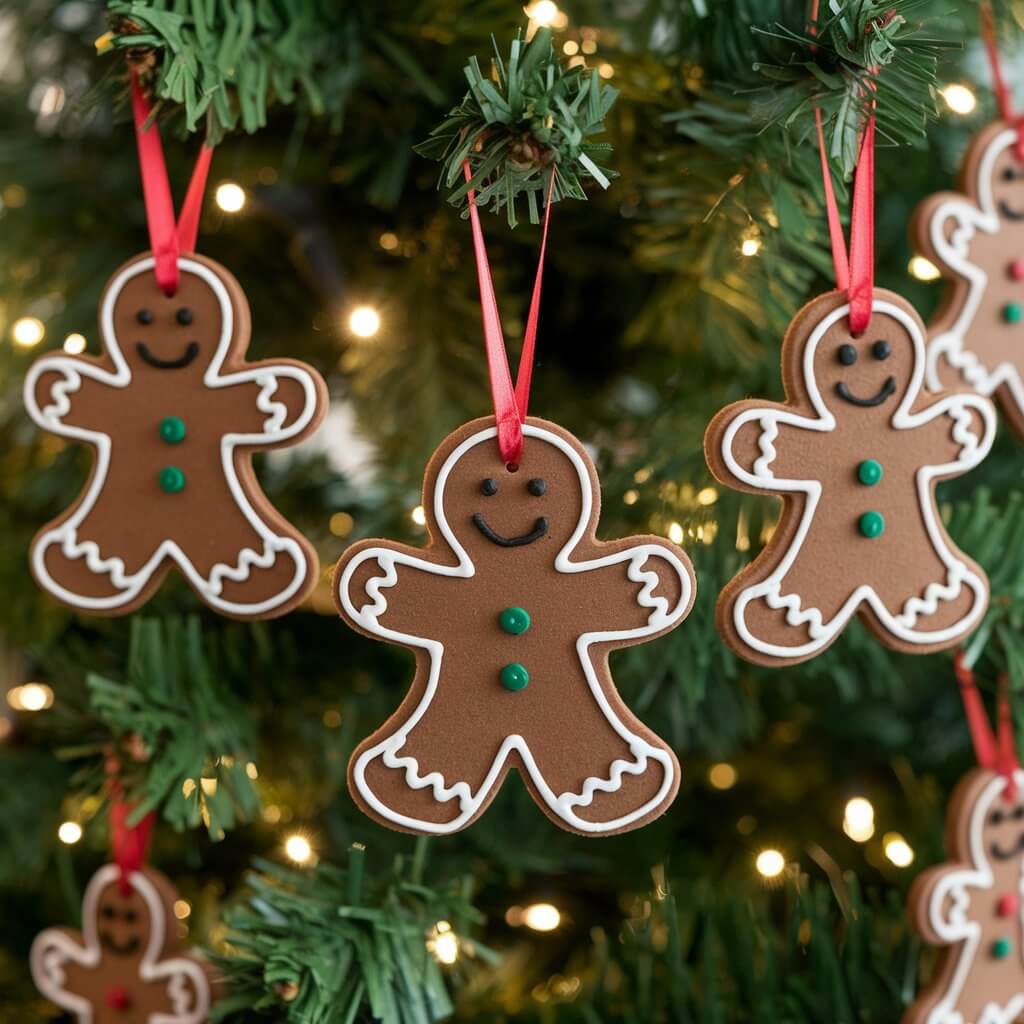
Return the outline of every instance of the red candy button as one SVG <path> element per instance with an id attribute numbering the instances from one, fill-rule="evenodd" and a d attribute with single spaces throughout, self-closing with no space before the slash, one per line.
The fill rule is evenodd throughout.
<path id="1" fill-rule="evenodd" d="M 1019 906 L 1019 898 L 1017 894 L 1012 893 L 1008 893 L 1001 896 L 997 903 L 997 914 L 1001 917 L 1010 917 L 1017 914 Z"/>
<path id="2" fill-rule="evenodd" d="M 124 987 L 116 986 L 108 990 L 105 999 L 106 1004 L 110 1009 L 119 1010 L 126 1010 L 130 1008 L 132 1000 L 128 991 Z"/>
<path id="3" fill-rule="evenodd" d="M 1024 259 L 1018 259 L 1012 261 L 1008 266 L 1008 273 L 1011 278 L 1018 281 L 1024 279 Z"/>

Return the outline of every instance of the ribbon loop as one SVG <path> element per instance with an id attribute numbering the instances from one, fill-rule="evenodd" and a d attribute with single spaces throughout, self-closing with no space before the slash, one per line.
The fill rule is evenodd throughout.
<path id="1" fill-rule="evenodd" d="M 154 273 L 161 290 L 170 296 L 176 292 L 179 280 L 178 257 L 181 251 L 191 252 L 195 249 L 203 197 L 213 152 L 212 148 L 204 142 L 196 162 L 178 222 L 175 221 L 173 202 L 160 135 L 155 123 L 147 124 L 152 113 L 140 85 L 137 73 L 133 68 L 131 79 L 131 94 L 138 152 L 150 242 L 155 261 Z"/>
<path id="2" fill-rule="evenodd" d="M 984 0 L 979 6 L 979 17 L 981 32 L 985 46 L 992 76 L 993 84 L 1002 120 L 1016 128 L 1018 133 L 1016 151 L 1017 157 L 1024 160 L 1024 116 L 1015 115 L 1013 108 L 1012 94 L 1004 76 L 999 51 L 992 8 L 988 0 Z"/>
<path id="3" fill-rule="evenodd" d="M 468 191 L 469 213 L 482 311 L 485 348 L 492 399 L 498 435 L 497 439 L 503 460 L 510 466 L 518 466 L 522 455 L 523 442 L 522 425 L 527 415 L 536 344 L 543 276 L 555 173 L 552 168 L 545 209 L 540 250 L 516 381 L 513 385 L 508 355 L 474 191 Z M 464 164 L 464 174 L 467 182 L 471 181 L 471 171 L 467 160 Z"/>
<path id="4" fill-rule="evenodd" d="M 1012 715 L 1009 700 L 1008 678 L 1005 673 L 1000 675 L 998 683 L 997 714 L 997 731 L 993 732 L 977 687 L 973 670 L 966 665 L 965 654 L 962 650 L 955 656 L 954 669 L 963 702 L 969 730 L 979 767 L 1002 774 L 1007 779 L 1006 798 L 1012 800 L 1016 792 L 1015 773 L 1020 766 L 1014 734 Z"/>

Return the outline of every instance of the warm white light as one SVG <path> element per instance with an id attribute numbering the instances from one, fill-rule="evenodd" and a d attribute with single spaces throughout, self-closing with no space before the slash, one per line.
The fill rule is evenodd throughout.
<path id="1" fill-rule="evenodd" d="M 50 707 L 53 702 L 53 691 L 49 686 L 39 683 L 30 683 L 10 689 L 7 694 L 7 700 L 10 706 L 16 710 L 32 712 L 37 712 Z"/>
<path id="2" fill-rule="evenodd" d="M 783 871 L 785 867 L 785 859 L 782 853 L 775 849 L 766 849 L 759 853 L 755 861 L 756 868 L 760 875 L 767 879 L 777 878 Z"/>
<path id="3" fill-rule="evenodd" d="M 410 517 L 415 524 L 422 526 L 426 524 L 426 517 L 424 508 L 421 504 L 411 510 Z"/>
<path id="4" fill-rule="evenodd" d="M 532 904 L 524 908 L 522 916 L 522 923 L 527 927 L 533 930 L 542 932 L 553 931 L 559 926 L 561 919 L 560 911 L 554 905 L 545 902 Z"/>
<path id="5" fill-rule="evenodd" d="M 736 783 L 738 775 L 736 769 L 730 764 L 724 762 L 713 765 L 709 770 L 708 776 L 710 784 L 715 788 L 721 790 L 727 790 L 733 787 Z"/>
<path id="6" fill-rule="evenodd" d="M 312 846 L 307 838 L 301 834 L 296 833 L 287 837 L 285 844 L 285 852 L 289 859 L 296 863 L 301 865 L 309 863 L 313 856 Z"/>
<path id="7" fill-rule="evenodd" d="M 246 203 L 247 198 L 245 190 L 235 182 L 224 182 L 217 187 L 215 194 L 215 200 L 219 208 L 225 212 L 236 213 L 242 210 Z"/>
<path id="8" fill-rule="evenodd" d="M 716 488 L 708 486 L 700 490 L 696 496 L 697 503 L 703 506 L 708 506 L 714 504 L 718 499 L 719 495 Z"/>
<path id="9" fill-rule="evenodd" d="M 942 95 L 950 109 L 956 114 L 965 115 L 971 113 L 976 107 L 976 98 L 971 89 L 961 84 L 951 84 L 942 91 Z"/>
<path id="10" fill-rule="evenodd" d="M 363 338 L 371 338 L 379 331 L 381 324 L 380 316 L 377 310 L 371 306 L 361 305 L 351 311 L 348 322 L 350 330 L 357 336 Z"/>
<path id="11" fill-rule="evenodd" d="M 909 262 L 908 269 L 912 276 L 922 281 L 930 281 L 938 279 L 941 275 L 940 270 L 929 260 L 922 256 L 913 256 Z"/>
<path id="12" fill-rule="evenodd" d="M 179 899 L 174 902 L 173 908 L 175 916 L 178 920 L 183 920 L 189 917 L 191 913 L 191 906 L 187 900 Z"/>
<path id="13" fill-rule="evenodd" d="M 258 769 L 256 763 L 251 761 L 246 764 L 245 770 L 247 777 L 251 780 L 256 780 L 258 777 Z"/>
<path id="14" fill-rule="evenodd" d="M 598 70 L 599 76 L 603 79 L 607 80 L 613 77 L 615 73 L 614 65 L 606 62 L 599 65 Z"/>
<path id="15" fill-rule="evenodd" d="M 67 845 L 73 845 L 80 841 L 84 832 L 81 827 L 77 822 L 71 821 L 65 821 L 58 828 L 58 837 L 60 841 Z"/>
<path id="16" fill-rule="evenodd" d="M 439 921 L 429 933 L 426 943 L 427 948 L 439 963 L 446 965 L 454 964 L 459 957 L 459 940 L 448 921 Z"/>
<path id="17" fill-rule="evenodd" d="M 684 532 L 682 526 L 677 522 L 673 521 L 668 527 L 667 536 L 674 543 L 681 544 L 684 538 Z"/>
<path id="18" fill-rule="evenodd" d="M 844 832 L 852 839 L 857 842 L 867 842 L 874 834 L 875 828 L 874 819 L 875 815 L 873 806 L 868 800 L 862 797 L 856 797 L 848 801 L 845 808 L 843 826 Z"/>
<path id="19" fill-rule="evenodd" d="M 761 247 L 761 242 L 755 238 L 746 238 L 741 245 L 741 254 L 748 257 L 756 256 Z"/>
<path id="20" fill-rule="evenodd" d="M 14 322 L 11 333 L 14 343 L 20 347 L 27 348 L 33 347 L 41 342 L 45 336 L 45 326 L 39 318 L 29 316 L 20 318 Z"/>
<path id="21" fill-rule="evenodd" d="M 64 351 L 73 355 L 81 354 L 87 348 L 87 341 L 84 335 L 76 332 L 67 335 L 63 344 Z"/>
<path id="22" fill-rule="evenodd" d="M 526 9 L 526 12 L 531 19 L 539 25 L 544 26 L 550 26 L 555 22 L 559 15 L 559 9 L 556 3 L 551 0 L 537 0 L 532 6 Z"/>
<path id="23" fill-rule="evenodd" d="M 897 833 L 890 833 L 884 837 L 884 851 L 887 858 L 896 866 L 902 868 L 910 866 L 914 862 L 915 855 L 913 850 L 902 836 Z"/>

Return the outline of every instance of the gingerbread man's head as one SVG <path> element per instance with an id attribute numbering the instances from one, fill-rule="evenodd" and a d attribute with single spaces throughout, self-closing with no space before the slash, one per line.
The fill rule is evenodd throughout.
<path id="1" fill-rule="evenodd" d="M 950 824 L 958 833 L 956 845 L 968 855 L 975 868 L 983 869 L 987 866 L 995 875 L 1007 873 L 1019 878 L 1024 867 L 1024 774 L 1018 768 L 1011 777 L 992 771 L 979 772 L 965 784 L 963 793 L 954 798 L 954 810 L 951 814 Z"/>
<path id="2" fill-rule="evenodd" d="M 862 335 L 854 335 L 849 324 L 849 304 L 844 293 L 836 291 L 815 298 L 799 312 L 787 331 L 782 357 L 787 393 L 791 398 L 808 402 L 822 418 L 860 422 L 875 418 L 890 419 L 909 410 L 920 392 L 925 368 L 924 327 L 918 315 L 906 301 L 894 293 L 875 288 L 870 326 Z"/>
<path id="3" fill-rule="evenodd" d="M 441 534 L 456 551 L 464 551 L 472 561 L 503 562 L 541 561 L 551 563 L 561 552 L 571 550 L 586 533 L 592 533 L 599 511 L 599 488 L 592 460 L 579 441 L 552 423 L 529 417 L 523 427 L 524 441 L 520 464 L 508 467 L 502 458 L 497 442 L 493 417 L 473 421 L 451 435 L 437 451 L 426 473 L 423 508 L 432 532 Z"/>
<path id="4" fill-rule="evenodd" d="M 127 961 L 140 959 L 147 948 L 152 935 L 160 933 L 165 922 L 153 921 L 154 914 L 139 889 L 118 879 L 112 879 L 96 895 L 95 916 L 96 941 L 104 955 Z M 159 907 L 160 915 L 166 919 L 166 908 Z"/>
<path id="5" fill-rule="evenodd" d="M 984 212 L 996 215 L 1004 225 L 1024 220 L 1024 161 L 1019 150 L 1017 128 L 999 120 L 988 126 L 972 139 L 963 162 L 962 181 L 963 192 L 972 198 Z"/>
<path id="6" fill-rule="evenodd" d="M 247 302 L 236 280 L 226 269 L 211 260 L 195 255 L 179 257 L 179 286 L 172 296 L 161 290 L 153 271 L 154 259 L 148 252 L 131 260 L 116 271 L 105 289 L 100 308 L 100 326 L 106 353 L 118 367 L 127 366 L 136 382 L 146 381 L 162 388 L 174 387 L 184 379 L 201 378 L 209 372 L 216 374 L 225 365 L 244 355 L 250 336 L 250 316 Z"/>

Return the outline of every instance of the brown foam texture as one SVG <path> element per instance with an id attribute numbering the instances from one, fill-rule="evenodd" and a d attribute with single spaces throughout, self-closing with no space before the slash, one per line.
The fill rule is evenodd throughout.
<path id="1" fill-rule="evenodd" d="M 903 322 L 876 310 L 864 338 L 852 338 L 846 316 L 839 317 L 820 337 L 812 359 L 813 379 L 826 409 L 836 421 L 833 430 L 809 430 L 782 421 L 772 444 L 777 455 L 767 465 L 777 479 L 818 480 L 823 489 L 805 538 L 782 581 L 781 595 L 800 595 L 801 609 L 818 608 L 825 623 L 833 620 L 860 585 L 871 585 L 890 616 L 900 614 L 907 600 L 922 594 L 929 585 L 947 580 L 944 563 L 926 531 L 926 511 L 933 517 L 942 545 L 978 579 L 977 591 L 962 586 L 956 599 L 940 602 L 932 616 L 920 616 L 915 627 L 929 632 L 952 631 L 945 639 L 921 643 L 896 636 L 863 599 L 855 610 L 877 638 L 888 647 L 910 653 L 927 653 L 956 645 L 975 625 L 988 600 L 988 583 L 983 571 L 951 542 L 942 524 L 934 498 L 934 482 L 966 472 L 964 465 L 945 471 L 928 487 L 925 501 L 919 500 L 917 473 L 923 465 L 937 466 L 955 460 L 962 447 L 952 436 L 953 418 L 944 414 L 912 429 L 896 429 L 893 416 L 923 370 L 923 343 L 916 344 Z M 805 349 L 817 325 L 848 301 L 844 293 L 832 292 L 813 299 L 796 315 L 784 339 L 781 355 L 786 404 L 750 399 L 731 404 L 715 415 L 705 435 L 705 455 L 711 471 L 722 484 L 745 492 L 779 494 L 783 501 L 778 525 L 759 555 L 724 587 L 717 605 L 718 629 L 731 648 L 750 662 L 771 666 L 793 665 L 821 653 L 840 636 L 842 628 L 810 652 L 788 654 L 813 643 L 807 624 L 790 624 L 786 610 L 773 608 L 760 596 L 743 607 L 743 621 L 754 640 L 780 651 L 764 651 L 742 634 L 736 623 L 737 605 L 747 589 L 766 584 L 794 547 L 809 498 L 804 491 L 784 490 L 765 478 L 756 486 L 736 474 L 726 461 L 723 447 L 728 429 L 741 417 L 759 410 L 771 417 L 793 414 L 819 420 L 804 372 Z M 739 467 L 751 474 L 762 454 L 762 422 L 755 417 L 737 428 L 732 449 Z M 970 404 L 970 431 L 990 444 L 995 415 L 986 399 L 958 392 Z M 904 298 L 877 288 L 873 299 L 897 306 L 924 333 L 920 318 Z M 860 516 L 870 511 L 881 513 L 886 527 L 881 536 L 870 538 L 860 534 Z M 870 487 L 857 476 L 861 461 L 876 460 L 883 468 L 882 480 Z M 852 346 L 857 356 L 853 365 L 843 365 L 838 354 L 842 346 Z M 937 404 L 916 394 L 910 408 L 916 414 Z M 839 385 L 854 399 L 873 401 L 885 393 L 891 377 L 891 394 L 870 406 L 840 396 Z M 875 357 L 875 344 L 888 346 L 886 358 Z"/>
<path id="2" fill-rule="evenodd" d="M 414 759 L 419 777 L 439 771 L 447 787 L 463 781 L 474 795 L 481 794 L 497 754 L 509 736 L 522 736 L 541 777 L 554 795 L 581 793 L 586 778 L 610 778 L 613 761 L 633 759 L 631 748 L 600 707 L 594 688 L 626 731 L 653 751 L 642 772 L 621 774 L 618 789 L 596 792 L 588 805 L 574 807 L 568 818 L 548 805 L 520 750 L 512 750 L 472 813 L 428 785 L 410 787 L 404 767 L 388 767 L 381 756 L 368 758 L 363 779 L 378 808 L 356 782 L 360 758 L 409 723 L 427 694 L 432 660 L 428 651 L 404 638 L 389 641 L 414 650 L 417 668 L 409 692 L 391 719 L 358 746 L 349 765 L 349 789 L 363 811 L 386 827 L 421 833 L 455 831 L 468 825 L 487 809 L 508 771 L 516 766 L 541 809 L 556 825 L 581 834 L 610 834 L 642 826 L 663 812 L 675 796 L 679 780 L 678 762 L 668 746 L 628 710 L 615 688 L 607 658 L 611 650 L 662 635 L 683 620 L 693 603 L 693 570 L 683 550 L 659 537 L 645 536 L 602 542 L 595 537 L 600 507 L 600 487 L 592 461 L 580 441 L 557 425 L 531 417 L 525 423 L 546 436 L 526 436 L 521 464 L 514 473 L 504 465 L 494 436 L 469 446 L 445 475 L 441 505 L 453 536 L 473 565 L 471 577 L 439 576 L 435 567 L 457 568 L 461 557 L 439 527 L 433 494 L 447 460 L 460 445 L 494 425 L 493 417 L 468 422 L 443 441 L 426 469 L 423 498 L 429 541 L 422 549 L 380 540 L 363 540 L 345 551 L 335 573 L 335 594 L 343 618 L 356 630 L 380 640 L 379 627 L 443 643 L 436 693 L 407 735 L 396 756 Z M 644 544 L 650 552 L 639 567 L 653 587 L 647 600 L 662 601 L 667 619 L 655 629 L 650 625 L 651 608 L 637 602 L 644 584 L 629 578 L 631 562 L 625 558 L 585 572 L 559 572 L 554 562 L 579 526 L 579 539 L 570 556 L 573 562 L 615 556 Z M 340 585 L 358 613 L 374 604 L 366 589 L 386 573 L 374 552 L 398 558 L 396 584 L 378 590 L 388 607 L 373 623 L 352 613 L 341 600 Z M 649 630 L 643 637 L 617 637 L 594 642 L 587 653 L 594 675 L 590 683 L 576 642 L 586 631 Z M 523 634 L 504 632 L 498 619 L 505 608 L 525 608 L 532 622 Z M 526 688 L 513 693 L 500 682 L 501 668 L 516 662 L 530 672 Z M 432 572 L 402 563 L 402 559 L 424 560 Z M 518 538 L 512 546 L 497 542 L 483 531 L 505 540 Z M 593 499 L 589 514 L 584 506 L 588 489 Z M 535 536 L 541 519 L 547 524 L 542 536 Z M 497 493 L 485 493 L 491 480 Z"/>
<path id="3" fill-rule="evenodd" d="M 221 308 L 212 286 L 196 274 L 183 269 L 177 294 L 166 297 L 149 271 L 128 278 L 114 304 L 113 329 L 132 376 L 127 387 L 115 387 L 86 376 L 69 395 L 70 411 L 62 418 L 65 426 L 97 430 L 111 437 L 111 464 L 94 505 L 77 528 L 77 540 L 95 543 L 104 559 L 120 558 L 128 574 L 140 571 L 164 540 L 174 540 L 206 581 L 214 565 L 235 563 L 244 547 L 262 551 L 264 542 L 236 499 L 222 464 L 222 438 L 228 433 L 261 434 L 269 413 L 257 407 L 262 387 L 252 380 L 212 389 L 203 378 L 218 346 L 222 325 Z M 292 368 L 312 383 L 312 414 L 304 429 L 283 441 L 234 447 L 232 465 L 242 492 L 260 521 L 277 536 L 297 545 L 295 558 L 280 552 L 268 568 L 251 568 L 245 581 L 224 580 L 219 600 L 240 607 L 216 610 L 235 618 L 268 618 L 286 613 L 302 601 L 319 578 L 316 550 L 277 512 L 261 490 L 252 467 L 252 452 L 295 444 L 316 431 L 327 409 L 327 391 L 322 378 L 303 363 L 287 359 L 246 362 L 245 355 L 250 336 L 250 310 L 238 282 L 224 267 L 192 253 L 186 257 L 211 271 L 229 295 L 234 325 L 220 373 Z M 174 563 L 166 554 L 133 599 L 105 608 L 89 606 L 90 599 L 113 600 L 128 588 L 117 588 L 107 573 L 91 571 L 84 557 L 67 557 L 60 542 L 36 551 L 50 532 L 61 528 L 79 511 L 101 467 L 95 456 L 90 478 L 75 504 L 39 532 L 33 542 L 33 569 L 40 584 L 61 602 L 88 614 L 121 615 L 137 610 L 153 595 Z M 53 387 L 81 366 L 114 372 L 115 362 L 106 348 L 100 357 L 46 354 L 35 365 L 27 387 L 38 410 L 54 403 Z M 294 377 L 280 377 L 271 401 L 288 407 L 284 428 L 308 411 L 310 397 Z M 184 471 L 186 484 L 180 493 L 164 493 L 159 482 L 160 469 L 170 464 Z M 184 420 L 187 436 L 179 443 L 170 444 L 160 437 L 160 421 L 171 416 Z M 145 253 L 124 264 L 111 278 L 111 284 L 151 254 Z M 150 356 L 172 366 L 152 366 L 138 348 L 141 341 Z M 192 311 L 191 323 L 181 325 L 176 316 L 181 309 Z M 191 344 L 197 346 L 195 357 L 181 367 L 172 364 L 188 359 Z M 153 322 L 142 324 L 138 311 L 148 310 Z M 286 600 L 274 601 L 291 587 L 295 590 Z M 40 573 L 35 559 L 39 556 L 46 573 Z M 249 612 L 262 603 L 271 607 Z"/>

